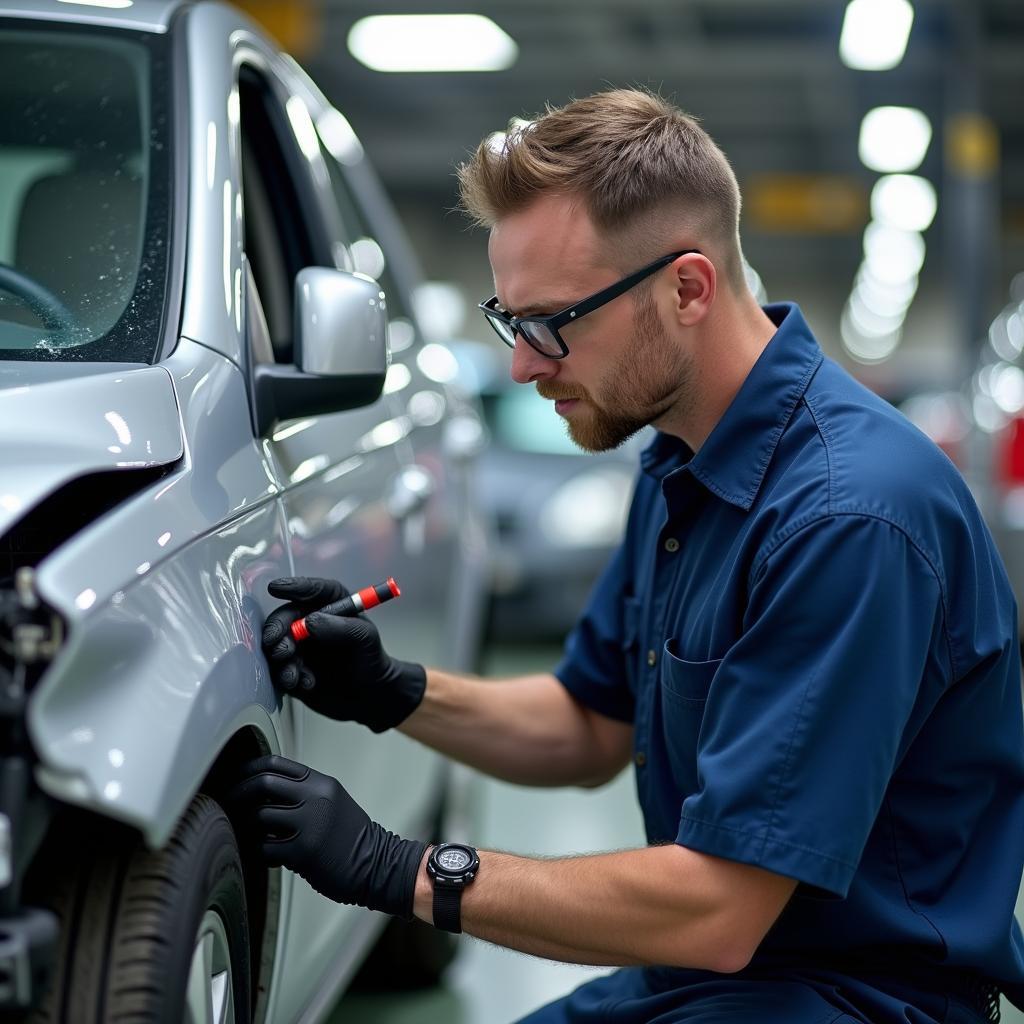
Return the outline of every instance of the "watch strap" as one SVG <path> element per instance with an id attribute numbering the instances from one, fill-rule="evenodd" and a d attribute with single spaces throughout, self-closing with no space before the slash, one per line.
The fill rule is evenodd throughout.
<path id="1" fill-rule="evenodd" d="M 456 934 L 461 933 L 461 909 L 462 887 L 447 885 L 435 879 L 433 893 L 433 919 L 435 927 Z"/>

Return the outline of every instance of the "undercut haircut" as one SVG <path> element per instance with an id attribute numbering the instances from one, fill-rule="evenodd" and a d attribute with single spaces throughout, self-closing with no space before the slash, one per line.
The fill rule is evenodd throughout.
<path id="1" fill-rule="evenodd" d="M 691 247 L 704 250 L 735 291 L 746 289 L 739 233 L 740 193 L 736 178 L 725 155 L 694 118 L 660 96 L 641 89 L 615 89 L 579 99 L 557 108 L 549 105 L 544 114 L 527 123 L 514 118 L 505 134 L 490 135 L 458 170 L 461 207 L 476 224 L 488 228 L 543 196 L 559 194 L 578 198 L 608 244 L 604 259 L 626 272 L 673 249 Z"/>

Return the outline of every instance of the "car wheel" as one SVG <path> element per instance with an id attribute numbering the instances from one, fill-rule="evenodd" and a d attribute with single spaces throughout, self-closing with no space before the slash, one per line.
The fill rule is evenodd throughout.
<path id="1" fill-rule="evenodd" d="M 242 866 L 234 833 L 224 812 L 212 798 L 201 794 L 194 799 L 164 849 L 151 851 L 120 829 L 113 837 L 104 829 L 99 839 L 82 834 L 81 822 L 48 847 L 45 867 L 33 865 L 33 888 L 52 897 L 49 902 L 62 921 L 58 959 L 47 995 L 30 1019 L 35 1024 L 54 1024 L 70 1020 L 90 1024 L 126 1021 L 142 1024 L 249 1024 L 251 981 L 248 922 Z M 96 835 L 95 820 L 83 819 Z"/>

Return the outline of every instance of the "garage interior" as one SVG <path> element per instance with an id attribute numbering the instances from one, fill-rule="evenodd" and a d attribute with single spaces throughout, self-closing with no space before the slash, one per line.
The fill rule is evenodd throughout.
<path id="1" fill-rule="evenodd" d="M 444 365 L 429 379 L 452 385 L 483 418 L 488 446 L 476 477 L 490 532 L 489 592 L 475 668 L 482 675 L 504 677 L 551 671 L 562 655 L 562 641 L 623 530 L 641 437 L 614 452 L 589 457 L 570 443 L 556 414 L 508 379 L 510 356 L 475 307 L 494 292 L 485 231 L 470 226 L 458 207 L 456 169 L 485 138 L 495 145 L 550 107 L 611 87 L 642 87 L 659 93 L 694 115 L 728 156 L 743 194 L 741 232 L 749 282 L 762 302 L 796 301 L 826 353 L 932 437 L 963 474 L 997 542 L 1019 605 L 1024 605 L 1024 4 L 1019 0 L 478 0 L 468 5 L 401 0 L 231 0 L 310 75 L 355 134 L 411 241 L 422 280 L 412 295 L 424 339 Z M 632 766 L 600 790 L 538 790 L 513 786 L 452 765 L 446 837 L 484 848 L 541 857 L 636 848 L 645 843 Z M 418 987 L 399 977 L 354 988 L 313 1014 L 333 1024 L 508 1024 L 603 971 L 531 958 L 462 935 L 441 984 Z M 421 22 L 406 47 L 399 20 L 374 26 L 374 18 L 472 15 L 460 48 L 492 66 L 456 69 L 459 53 L 433 49 Z M 267 363 L 292 354 L 292 303 L 282 263 L 277 291 L 260 281 L 271 324 L 262 324 Z M 353 268 L 386 282 L 383 251 L 370 229 L 350 248 Z M 256 118 L 258 88 L 243 86 L 241 121 L 256 134 L 273 130 Z M 853 18 L 895 11 L 896 22 L 858 35 Z M 36 213 L 50 237 L 68 211 L 43 201 Z M 293 482 L 323 472 L 317 456 L 289 462 Z M 262 230 L 273 231 L 273 189 L 261 183 Z M 129 8 L 133 0 L 59 0 L 63 3 Z M 1003 1001 L 1002 1024 L 1024 1024 L 1024 1014 Z M 325 514 L 340 523 L 353 511 L 339 501 Z M 287 457 L 293 425 L 272 436 Z M 241 285 L 224 277 L 228 306 Z M 424 480 L 406 477 L 411 503 Z M 1024 924 L 1024 878 L 1015 913 Z M 414 657 L 415 623 L 403 657 Z M 256 160 L 250 143 L 242 158 L 250 169 Z M 0 235 L 15 232 L 0 216 Z"/>

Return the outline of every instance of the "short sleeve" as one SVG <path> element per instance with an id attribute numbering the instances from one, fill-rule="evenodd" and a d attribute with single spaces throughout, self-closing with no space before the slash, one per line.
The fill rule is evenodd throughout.
<path id="1" fill-rule="evenodd" d="M 636 628 L 637 602 L 630 596 L 626 569 L 627 551 L 624 543 L 618 548 L 591 591 L 585 610 L 567 639 L 563 657 L 554 673 L 570 693 L 585 706 L 611 718 L 632 723 L 634 716 L 634 699 L 628 683 L 626 656 L 630 635 Z"/>
<path id="2" fill-rule="evenodd" d="M 942 591 L 930 564 L 898 527 L 870 515 L 834 515 L 806 526 L 774 549 L 755 571 L 741 636 L 721 661 L 710 687 L 697 750 L 698 789 L 683 802 L 677 843 L 699 851 L 759 866 L 845 898 L 890 782 L 932 658 L 945 659 Z"/>

